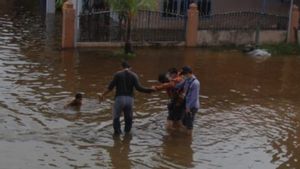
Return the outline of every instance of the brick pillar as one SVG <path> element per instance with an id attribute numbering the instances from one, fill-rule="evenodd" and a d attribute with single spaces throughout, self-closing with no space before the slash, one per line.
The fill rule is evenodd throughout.
<path id="1" fill-rule="evenodd" d="M 75 46 L 75 11 L 73 7 L 73 4 L 71 0 L 68 0 L 68 1 L 64 3 L 63 8 L 63 19 L 62 42 L 62 48 L 74 48 Z"/>
<path id="2" fill-rule="evenodd" d="M 296 43 L 297 41 L 297 33 L 299 25 L 299 9 L 297 5 L 294 5 L 292 10 L 291 21 L 291 22 L 288 39 L 288 43 Z"/>
<path id="3" fill-rule="evenodd" d="M 198 43 L 197 44 L 198 35 L 197 37 L 198 32 L 199 14 L 199 12 L 197 8 L 197 4 L 195 3 L 191 3 L 188 12 L 187 24 L 186 29 L 186 46 L 189 47 L 196 47 Z"/>

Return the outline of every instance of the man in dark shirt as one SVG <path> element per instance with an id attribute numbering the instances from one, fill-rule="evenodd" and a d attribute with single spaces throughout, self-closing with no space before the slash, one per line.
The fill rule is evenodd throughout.
<path id="1" fill-rule="evenodd" d="M 120 119 L 121 113 L 124 112 L 125 129 L 123 130 L 127 133 L 130 132 L 132 126 L 133 112 L 133 108 L 134 98 L 133 100 L 134 92 L 134 87 L 138 92 L 149 93 L 154 92 L 155 90 L 151 88 L 146 88 L 142 86 L 141 85 L 139 81 L 138 77 L 134 72 L 130 70 L 130 66 L 126 61 L 122 61 L 122 66 L 123 70 L 119 71 L 115 74 L 106 91 L 101 95 L 99 95 L 99 101 L 103 101 L 105 96 L 115 88 L 116 88 L 115 98 L 115 102 L 113 108 L 113 126 L 115 134 L 121 134 L 121 130 Z"/>

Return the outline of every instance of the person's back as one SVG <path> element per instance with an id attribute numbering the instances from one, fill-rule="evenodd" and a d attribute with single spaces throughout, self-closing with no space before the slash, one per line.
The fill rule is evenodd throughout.
<path id="1" fill-rule="evenodd" d="M 129 69 L 131 68 L 127 62 L 122 62 L 122 68 L 124 69 L 116 73 L 113 77 L 113 79 L 108 86 L 107 90 L 101 95 L 99 96 L 100 100 L 103 100 L 104 96 L 106 95 L 115 88 L 116 88 L 115 99 L 115 101 L 113 109 L 113 125 L 115 133 L 116 134 L 120 134 L 121 132 L 120 122 L 119 118 L 120 118 L 122 112 L 124 112 L 125 129 L 125 132 L 130 132 L 132 126 L 133 110 L 133 106 L 134 98 L 133 100 L 134 93 L 134 89 L 135 89 L 140 92 L 146 93 L 150 93 L 154 91 L 154 89 L 148 88 L 146 88 L 140 85 L 137 75 Z"/>
<path id="2" fill-rule="evenodd" d="M 112 82 L 109 86 L 110 89 L 114 88 L 112 87 L 115 86 L 116 88 L 116 92 L 115 96 L 133 96 L 134 90 L 135 78 L 133 74 L 128 70 L 124 70 L 117 72 L 114 77 L 114 79 Z"/>
<path id="3" fill-rule="evenodd" d="M 111 90 L 115 87 L 116 87 L 116 92 L 115 96 L 129 96 L 133 97 L 134 95 L 134 89 L 135 89 L 141 92 L 148 93 L 150 93 L 154 90 L 142 87 L 139 82 L 137 75 L 135 73 L 128 69 L 124 69 L 124 70 L 117 72 L 114 76 L 113 80 L 109 85 L 108 89 Z"/>

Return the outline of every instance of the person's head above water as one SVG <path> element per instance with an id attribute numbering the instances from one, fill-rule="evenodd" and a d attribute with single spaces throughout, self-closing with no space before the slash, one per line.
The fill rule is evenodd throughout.
<path id="1" fill-rule="evenodd" d="M 121 63 L 121 65 L 123 69 L 128 69 L 132 67 L 129 65 L 129 64 L 126 60 L 123 60 Z"/>
<path id="2" fill-rule="evenodd" d="M 188 75 L 192 75 L 193 72 L 191 67 L 187 66 L 184 66 L 181 71 L 180 75 L 187 76 Z"/>
<path id="3" fill-rule="evenodd" d="M 161 83 L 168 83 L 169 81 L 169 80 L 164 72 L 162 75 L 161 73 L 158 77 L 158 81 Z"/>
<path id="4" fill-rule="evenodd" d="M 178 75 L 178 71 L 177 68 L 171 68 L 169 69 L 167 74 L 170 79 L 171 77 L 171 79 L 176 77 Z"/>
<path id="5" fill-rule="evenodd" d="M 80 108 L 82 104 L 83 93 L 82 95 L 82 93 L 78 93 L 74 96 L 76 97 L 69 103 L 64 106 L 64 108 L 73 108 L 71 107 L 76 108 Z"/>
<path id="6" fill-rule="evenodd" d="M 177 74 L 178 72 L 177 68 L 170 68 L 168 71 L 168 73 L 173 74 Z"/>
<path id="7" fill-rule="evenodd" d="M 75 100 L 79 100 L 78 101 L 80 100 L 81 101 L 83 97 L 83 94 L 81 93 L 77 93 L 75 96 Z"/>

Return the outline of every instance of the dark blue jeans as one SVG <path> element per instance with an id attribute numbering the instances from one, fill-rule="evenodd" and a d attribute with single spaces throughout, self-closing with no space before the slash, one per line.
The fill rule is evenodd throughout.
<path id="1" fill-rule="evenodd" d="M 198 109 L 194 108 L 193 108 L 189 111 L 191 112 L 186 113 L 188 112 L 185 112 L 183 117 L 182 120 L 182 124 L 188 129 L 193 129 L 193 125 L 195 117 L 195 115 L 198 111 Z"/>
<path id="2" fill-rule="evenodd" d="M 133 113 L 133 105 L 134 101 L 133 97 L 129 96 L 117 96 L 115 99 L 115 101 L 113 109 L 113 125 L 114 131 L 116 134 L 120 134 L 121 133 L 121 129 L 120 118 L 122 111 L 124 114 L 125 127 L 124 131 L 129 133 L 132 127 Z"/>

